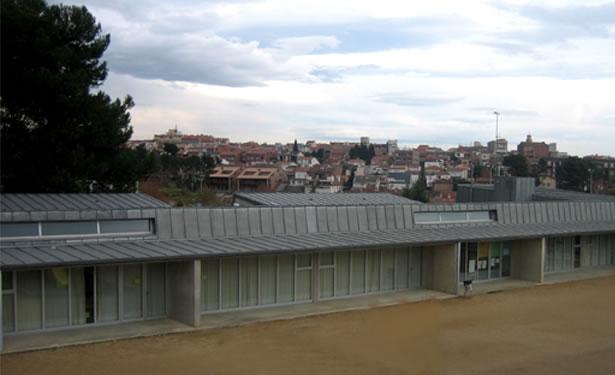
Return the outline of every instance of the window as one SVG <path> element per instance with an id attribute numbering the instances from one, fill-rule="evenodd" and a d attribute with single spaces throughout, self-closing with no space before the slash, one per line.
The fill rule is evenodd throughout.
<path id="1" fill-rule="evenodd" d="M 488 211 L 470 211 L 424 212 L 418 212 L 414 213 L 414 219 L 416 224 L 440 224 L 453 223 L 476 222 L 484 222 L 497 221 L 497 214 L 495 210 Z"/>
<path id="2" fill-rule="evenodd" d="M 444 212 L 439 214 L 442 222 L 451 222 L 468 221 L 467 213 L 465 212 Z"/>
<path id="3" fill-rule="evenodd" d="M 440 220 L 440 214 L 435 212 L 421 212 L 419 213 L 415 213 L 414 215 L 415 221 L 417 224 L 424 223 L 428 223 L 439 222 Z"/>
<path id="4" fill-rule="evenodd" d="M 8 271 L 3 271 L 2 274 L 2 290 L 4 291 L 13 289 L 13 276 L 12 272 Z"/>
<path id="5" fill-rule="evenodd" d="M 42 231 L 42 236 L 61 235 L 88 235 L 97 234 L 97 226 L 96 221 L 69 221 L 65 222 L 45 222 L 41 223 Z"/>
<path id="6" fill-rule="evenodd" d="M 151 232 L 150 220 L 145 219 L 143 220 L 110 220 L 100 221 L 100 234 L 126 233 L 138 233 Z"/>
<path id="7" fill-rule="evenodd" d="M 41 307 L 42 303 L 41 276 L 41 271 L 26 271 L 17 273 L 17 312 L 18 310 L 17 319 L 18 325 L 17 329 L 20 331 L 38 329 L 42 328 L 42 312 Z"/>
<path id="8" fill-rule="evenodd" d="M 26 237 L 37 236 L 39 235 L 38 228 L 38 223 L 2 223 L 0 226 L 0 237 Z"/>
<path id="9" fill-rule="evenodd" d="M 18 223 L 4 223 L 0 224 L 0 238 L 40 237 L 55 236 L 89 236 L 115 234 L 142 234 L 154 232 L 154 224 L 152 219 L 127 219 L 125 220 L 78 221 L 40 222 Z"/>

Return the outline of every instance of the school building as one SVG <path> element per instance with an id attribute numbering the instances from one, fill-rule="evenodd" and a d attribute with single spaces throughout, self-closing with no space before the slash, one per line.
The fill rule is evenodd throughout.
<path id="1" fill-rule="evenodd" d="M 487 283 L 508 278 L 542 283 L 549 274 L 615 268 L 615 200 L 522 201 L 443 204 L 417 204 L 412 201 L 369 201 L 370 195 L 335 194 L 337 201 L 310 205 L 310 194 L 296 194 L 296 205 L 291 196 L 242 197 L 253 204 L 249 207 L 207 208 L 173 208 L 144 194 L 6 194 L 1 197 L 0 227 L 1 321 L 0 345 L 9 350 L 12 343 L 24 337 L 34 340 L 52 332 L 77 330 L 86 338 L 91 327 L 169 319 L 197 329 L 215 314 L 232 313 L 240 310 L 300 304 L 408 290 L 432 290 L 457 295 L 465 280 Z"/>

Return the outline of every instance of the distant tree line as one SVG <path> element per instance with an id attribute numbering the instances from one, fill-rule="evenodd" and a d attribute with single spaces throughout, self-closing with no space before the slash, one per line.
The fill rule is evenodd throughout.
<path id="1" fill-rule="evenodd" d="M 373 145 L 365 146 L 367 145 L 356 145 L 350 149 L 349 154 L 350 159 L 360 159 L 365 161 L 366 165 L 371 165 L 371 160 L 375 155 L 375 150 Z"/>

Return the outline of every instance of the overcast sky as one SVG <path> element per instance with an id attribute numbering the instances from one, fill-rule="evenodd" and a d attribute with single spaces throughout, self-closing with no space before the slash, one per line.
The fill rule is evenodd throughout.
<path id="1" fill-rule="evenodd" d="M 495 137 L 495 109 L 501 113 L 500 134 L 515 146 L 530 132 L 536 140 L 558 143 L 558 149 L 575 154 L 615 154 L 615 2 L 585 1 L 391 1 L 325 0 L 223 1 L 88 0 L 84 3 L 111 36 L 111 44 L 105 55 L 110 72 L 103 89 L 114 97 L 133 96 L 136 104 L 132 112 L 135 139 L 146 139 L 176 125 L 185 133 L 202 133 L 228 137 L 235 141 L 286 142 L 314 139 L 322 141 L 356 140 L 364 134 L 377 141 L 397 138 L 402 145 L 432 144 L 447 147 L 479 140 L 485 143 Z"/>

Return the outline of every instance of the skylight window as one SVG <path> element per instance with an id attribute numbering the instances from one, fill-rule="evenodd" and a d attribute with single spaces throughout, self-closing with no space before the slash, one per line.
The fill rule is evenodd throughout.
<path id="1" fill-rule="evenodd" d="M 435 212 L 418 212 L 414 213 L 414 219 L 416 224 L 436 224 L 459 223 L 484 222 L 490 222 L 497 221 L 497 214 L 495 210 L 488 210 L 483 211 L 457 211 Z"/>

